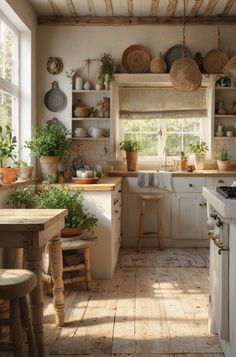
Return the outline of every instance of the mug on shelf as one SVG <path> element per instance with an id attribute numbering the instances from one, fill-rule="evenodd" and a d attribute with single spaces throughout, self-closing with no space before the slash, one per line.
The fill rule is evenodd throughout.
<path id="1" fill-rule="evenodd" d="M 103 129 L 99 128 L 92 128 L 92 127 L 88 129 L 88 133 L 91 137 L 98 138 L 103 136 Z"/>
<path id="2" fill-rule="evenodd" d="M 86 135 L 87 134 L 85 129 L 83 128 L 77 128 L 74 130 L 75 136 L 80 137 L 85 137 Z"/>

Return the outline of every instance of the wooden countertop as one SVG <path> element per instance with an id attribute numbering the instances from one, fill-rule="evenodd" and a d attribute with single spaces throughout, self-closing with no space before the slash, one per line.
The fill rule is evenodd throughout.
<path id="1" fill-rule="evenodd" d="M 206 170 L 198 171 L 196 170 L 192 172 L 178 171 L 176 171 L 172 172 L 172 176 L 175 177 L 225 177 L 236 177 L 236 170 L 228 171 L 210 170 Z M 138 175 L 138 171 L 133 172 L 123 171 L 113 171 L 108 173 L 108 175 L 112 177 L 137 177 Z M 147 171 L 149 170 L 145 170 L 143 171 Z"/>
<path id="2" fill-rule="evenodd" d="M 79 184 L 67 182 L 64 184 L 72 191 L 114 191 L 116 187 L 116 186 L 120 184 L 122 180 L 122 177 L 104 177 L 99 179 L 99 181 L 95 184 Z M 43 188 L 43 184 L 38 184 L 37 187 L 39 190 Z M 51 184 L 56 187 L 60 185 L 58 184 Z"/>

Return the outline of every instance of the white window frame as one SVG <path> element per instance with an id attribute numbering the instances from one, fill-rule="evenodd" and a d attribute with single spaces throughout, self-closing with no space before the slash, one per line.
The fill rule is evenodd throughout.
<path id="1" fill-rule="evenodd" d="M 20 65 L 19 60 L 20 62 L 20 54 L 19 50 L 20 46 L 19 45 L 20 37 L 19 32 L 16 28 L 0 10 L 0 21 L 1 21 L 5 22 L 8 27 L 15 33 L 16 37 L 16 56 L 15 79 L 15 83 L 9 81 L 0 77 L 0 90 L 15 97 L 16 102 L 14 108 L 12 118 L 12 122 L 11 124 L 14 131 L 14 135 L 19 139 L 19 108 L 20 92 L 19 85 L 20 75 L 19 71 Z M 19 140 L 17 140 L 18 146 L 18 150 L 19 148 Z"/>

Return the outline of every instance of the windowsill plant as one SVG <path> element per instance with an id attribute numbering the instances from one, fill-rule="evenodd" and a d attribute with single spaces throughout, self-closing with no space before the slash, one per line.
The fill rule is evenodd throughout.
<path id="1" fill-rule="evenodd" d="M 126 153 L 127 167 L 128 171 L 135 171 L 137 170 L 138 154 L 139 150 L 140 152 L 141 147 L 139 142 L 135 140 L 129 139 L 124 139 L 120 144 L 120 150 L 124 150 Z"/>
<path id="2" fill-rule="evenodd" d="M 221 171 L 228 171 L 230 168 L 230 161 L 229 156 L 227 150 L 225 150 L 222 148 L 217 152 L 216 157 L 218 169 Z"/>
<path id="3" fill-rule="evenodd" d="M 187 171 L 188 161 L 188 156 L 189 156 L 186 152 L 182 151 L 180 153 L 180 163 L 179 161 L 180 166 L 180 170 L 183 171 Z"/>
<path id="4" fill-rule="evenodd" d="M 17 141 L 16 136 L 12 135 L 12 130 L 7 124 L 4 129 L 1 125 L 0 128 L 0 172 L 3 176 L 3 184 L 8 184 L 15 181 L 18 173 L 18 169 L 8 166 L 9 164 L 13 164 L 15 163 L 16 155 L 15 151 L 17 147 Z"/>
<path id="5" fill-rule="evenodd" d="M 204 170 L 205 160 L 207 151 L 209 150 L 207 145 L 206 142 L 203 141 L 197 144 L 190 144 L 189 147 L 191 151 L 194 155 L 194 162 L 196 170 Z"/>

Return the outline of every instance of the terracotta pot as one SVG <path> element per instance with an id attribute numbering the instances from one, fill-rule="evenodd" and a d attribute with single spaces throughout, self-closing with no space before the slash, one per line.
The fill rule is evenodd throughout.
<path id="1" fill-rule="evenodd" d="M 218 169 L 221 171 L 228 171 L 230 168 L 230 161 L 223 161 L 217 160 Z"/>
<path id="2" fill-rule="evenodd" d="M 41 171 L 41 175 L 43 179 L 47 179 L 49 175 L 50 176 L 55 177 L 57 176 L 58 169 L 58 165 L 59 159 L 57 156 L 41 156 L 40 159 Z"/>
<path id="3" fill-rule="evenodd" d="M 128 171 L 136 171 L 137 169 L 138 153 L 139 152 L 130 152 L 126 151 L 127 168 Z"/>
<path id="4" fill-rule="evenodd" d="M 23 179 L 30 179 L 32 176 L 33 166 L 24 166 L 20 168 L 20 177 Z"/>
<path id="5" fill-rule="evenodd" d="M 63 237 L 67 237 L 79 235 L 81 234 L 82 230 L 80 227 L 66 227 L 61 230 L 61 236 Z"/>
<path id="6" fill-rule="evenodd" d="M 180 160 L 179 164 L 180 166 L 180 170 L 183 171 L 187 171 L 188 161 L 189 160 Z"/>
<path id="7" fill-rule="evenodd" d="M 194 159 L 195 169 L 198 170 L 204 170 L 205 160 L 206 154 L 194 154 Z"/>
<path id="8" fill-rule="evenodd" d="M 3 184 L 9 184 L 15 181 L 16 181 L 17 176 L 19 171 L 19 169 L 13 168 L 0 168 L 0 173 L 4 174 L 3 175 Z"/>

